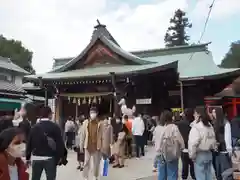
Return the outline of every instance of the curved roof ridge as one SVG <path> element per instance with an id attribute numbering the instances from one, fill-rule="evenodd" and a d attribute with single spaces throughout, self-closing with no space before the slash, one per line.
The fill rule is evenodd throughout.
<path id="1" fill-rule="evenodd" d="M 210 43 L 211 45 L 211 42 L 207 42 L 209 43 L 197 44 L 186 45 L 178 46 L 170 47 L 158 48 L 143 50 L 141 50 L 131 51 L 131 53 L 135 54 L 147 52 L 163 51 L 174 50 L 179 49 L 183 49 L 181 48 L 185 49 L 199 47 L 205 47 L 209 45 Z"/>

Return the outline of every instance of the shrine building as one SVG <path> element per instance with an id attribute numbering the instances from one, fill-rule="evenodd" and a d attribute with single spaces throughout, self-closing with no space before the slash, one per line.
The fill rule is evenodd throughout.
<path id="1" fill-rule="evenodd" d="M 31 82 L 45 90 L 45 96 L 48 97 L 48 92 L 55 94 L 55 108 L 56 119 L 65 121 L 68 116 L 78 117 L 81 114 L 88 114 L 89 107 L 93 104 L 97 104 L 100 114 L 103 115 L 118 114 L 120 109 L 117 103 L 120 98 L 124 97 L 129 108 L 136 104 L 137 111 L 159 116 L 161 110 L 168 108 L 178 108 L 193 107 L 204 104 L 204 97 L 208 96 L 212 96 L 218 92 L 231 82 L 234 78 L 238 77 L 240 73 L 240 69 L 224 69 L 217 66 L 213 60 L 212 54 L 208 49 L 208 44 L 198 44 L 166 48 L 154 49 L 149 49 L 138 51 L 129 52 L 125 50 L 118 43 L 107 29 L 105 25 L 99 23 L 95 27 L 89 43 L 76 57 L 54 59 L 54 65 L 52 71 L 44 74 L 30 75 L 24 77 L 27 82 Z"/>

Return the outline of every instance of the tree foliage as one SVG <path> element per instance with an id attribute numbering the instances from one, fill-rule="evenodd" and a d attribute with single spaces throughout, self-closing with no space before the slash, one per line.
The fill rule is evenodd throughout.
<path id="1" fill-rule="evenodd" d="M 35 73 L 35 71 L 32 66 L 32 59 L 33 53 L 27 49 L 23 46 L 21 41 L 14 40 L 12 39 L 8 39 L 1 35 L 0 36 L 0 56 L 10 58 L 12 62 L 16 64 L 24 69 L 29 72 L 33 74 Z"/>
<path id="2" fill-rule="evenodd" d="M 222 59 L 221 67 L 226 68 L 240 68 L 240 41 L 237 41 L 232 43 L 228 52 L 225 56 L 223 60 Z"/>
<path id="3" fill-rule="evenodd" d="M 167 47 L 179 46 L 182 45 L 187 45 L 190 38 L 187 34 L 186 31 L 187 28 L 191 28 L 192 26 L 187 17 L 185 12 L 179 9 L 176 11 L 175 12 L 174 17 L 170 19 L 170 26 L 167 30 L 164 40 Z"/>

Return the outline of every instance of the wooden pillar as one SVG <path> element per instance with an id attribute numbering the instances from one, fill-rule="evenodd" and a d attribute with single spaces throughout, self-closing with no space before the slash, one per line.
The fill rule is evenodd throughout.
<path id="1" fill-rule="evenodd" d="M 78 102 L 76 102 L 75 105 L 76 105 L 75 118 L 76 120 L 78 117 Z"/>
<path id="2" fill-rule="evenodd" d="M 183 112 L 184 110 L 184 102 L 183 89 L 183 85 L 182 81 L 179 81 L 180 87 L 180 92 L 181 104 L 181 108 Z"/>
<path id="3" fill-rule="evenodd" d="M 234 98 L 232 100 L 233 113 L 233 117 L 236 117 L 237 115 L 237 100 L 238 99 Z"/>
<path id="4" fill-rule="evenodd" d="M 114 97 L 113 110 L 113 115 L 115 115 L 117 117 L 121 116 L 120 115 L 120 109 L 118 103 L 118 90 L 116 84 L 116 74 L 114 72 L 110 72 L 111 77 L 111 81 L 113 88 L 113 92 L 114 96 L 113 99 Z"/>
<path id="5" fill-rule="evenodd" d="M 58 122 L 59 124 L 58 120 L 59 122 L 60 116 L 60 105 L 61 101 L 60 103 L 60 97 L 59 97 L 54 100 L 55 102 L 55 122 Z"/>
<path id="6" fill-rule="evenodd" d="M 48 95 L 47 88 L 44 89 L 45 93 L 45 106 L 48 106 Z"/>

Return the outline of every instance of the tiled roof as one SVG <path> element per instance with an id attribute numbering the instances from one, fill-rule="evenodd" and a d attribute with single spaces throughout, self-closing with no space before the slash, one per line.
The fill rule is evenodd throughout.
<path id="1" fill-rule="evenodd" d="M 234 68 L 236 69 L 228 69 L 222 68 L 218 66 L 214 63 L 213 58 L 211 52 L 205 50 L 205 51 L 183 53 L 177 54 L 173 54 L 153 56 L 142 58 L 148 62 L 156 63 L 157 64 L 135 65 L 130 65 L 110 67 L 100 67 L 81 69 L 71 71 L 67 71 L 62 73 L 48 73 L 43 75 L 27 76 L 27 79 L 32 79 L 36 78 L 40 76 L 47 79 L 52 79 L 57 78 L 55 79 L 70 77 L 75 78 L 88 77 L 102 75 L 106 75 L 110 72 L 123 73 L 131 73 L 131 71 L 138 71 L 143 68 L 146 69 L 150 67 L 155 67 L 171 63 L 176 61 L 178 62 L 177 71 L 178 71 L 180 80 L 186 81 L 187 80 L 191 80 L 211 78 L 217 78 L 234 73 L 235 74 L 240 74 L 240 69 Z"/>
<path id="2" fill-rule="evenodd" d="M 15 64 L 8 58 L 7 58 L 0 56 L 0 68 L 1 68 L 14 71 L 17 72 L 25 74 L 29 74 L 29 72 L 28 72 L 22 68 Z"/>
<path id="3" fill-rule="evenodd" d="M 54 58 L 53 69 L 56 69 L 66 64 L 74 58 L 70 57 L 67 57 L 69 58 Z"/>
<path id="4" fill-rule="evenodd" d="M 155 57 L 169 55 L 178 54 L 182 54 L 196 52 L 201 52 L 207 50 L 207 45 L 210 43 L 207 43 L 203 44 L 198 44 L 188 45 L 173 47 L 162 48 L 152 49 L 142 50 L 127 52 L 128 53 L 142 59 L 149 57 Z M 64 65 L 73 59 L 75 57 L 68 57 L 64 58 L 54 58 L 53 70 L 54 69 L 56 69 Z"/>
<path id="5" fill-rule="evenodd" d="M 208 78 L 212 78 L 221 76 L 226 75 L 232 73 L 239 73 L 240 75 L 240 69 L 236 68 L 230 69 L 221 68 L 216 65 L 213 60 L 213 58 L 211 52 L 207 51 L 200 51 L 200 52 L 176 54 L 168 55 L 163 55 L 152 57 L 144 58 L 145 60 L 155 62 L 161 62 L 166 63 L 170 61 L 177 60 L 178 62 L 178 68 L 179 78 L 182 80 L 190 80 Z"/>
<path id="6" fill-rule="evenodd" d="M 102 26 L 96 26 L 92 36 L 92 38 L 90 42 L 82 52 L 76 57 L 70 60 L 70 61 L 63 65 L 55 67 L 51 72 L 60 72 L 64 71 L 71 66 L 82 59 L 84 56 L 97 41 L 98 40 L 102 41 L 107 47 L 117 54 L 123 57 L 127 60 L 129 60 L 130 64 L 137 64 L 139 65 L 152 63 L 147 61 L 136 56 L 122 49 L 116 41 L 111 35 L 108 31 L 104 25 L 100 25 Z"/>
<path id="7" fill-rule="evenodd" d="M 26 93 L 25 89 L 24 91 L 23 88 L 18 86 L 13 83 L 6 81 L 1 81 L 0 79 L 0 92 L 6 92 L 17 93 L 22 94 Z"/>
<path id="8" fill-rule="evenodd" d="M 176 68 L 177 66 L 177 61 L 173 61 L 165 63 L 164 62 L 154 63 L 143 65 L 120 65 L 110 66 L 112 65 L 106 66 L 96 67 L 80 69 L 63 72 L 58 72 L 60 73 L 55 72 L 43 74 L 35 75 L 29 75 L 24 77 L 28 80 L 36 80 L 40 76 L 44 79 L 54 80 L 54 79 L 58 80 L 63 79 L 72 79 L 90 77 L 101 77 L 110 76 L 110 72 L 115 72 L 117 76 L 118 75 L 125 75 L 137 73 L 141 73 L 148 72 L 165 69 L 168 68 Z"/>
<path id="9" fill-rule="evenodd" d="M 180 46 L 168 47 L 153 49 L 142 50 L 136 51 L 132 51 L 131 53 L 137 56 L 142 58 L 151 57 L 161 56 L 168 55 L 177 54 L 181 54 L 195 52 L 199 52 L 207 50 L 210 43 L 206 43 L 204 44 L 200 44 L 184 45 Z"/>

